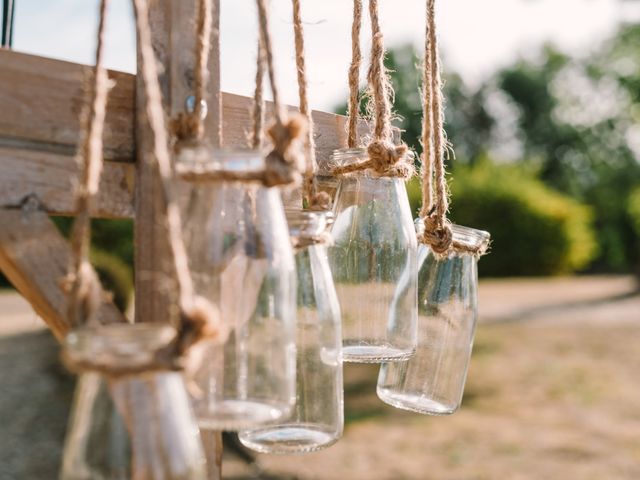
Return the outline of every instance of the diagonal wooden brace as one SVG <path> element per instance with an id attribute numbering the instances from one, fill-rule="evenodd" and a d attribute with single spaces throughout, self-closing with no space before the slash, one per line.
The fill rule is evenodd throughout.
<path id="1" fill-rule="evenodd" d="M 61 280 L 66 276 L 71 257 L 71 249 L 69 244 L 46 213 L 36 208 L 0 208 L 0 269 L 46 323 L 58 340 L 62 340 L 71 327 L 66 317 L 67 301 L 66 294 L 63 290 Z M 128 321 L 112 302 L 104 300 L 97 313 L 98 322 L 105 324 Z"/>

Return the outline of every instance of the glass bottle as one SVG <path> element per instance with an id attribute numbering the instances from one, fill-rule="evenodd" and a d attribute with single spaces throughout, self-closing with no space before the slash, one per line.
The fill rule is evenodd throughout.
<path id="1" fill-rule="evenodd" d="M 294 259 L 281 199 L 277 188 L 268 188 L 258 181 L 227 179 L 239 177 L 250 178 L 264 170 L 264 160 L 258 151 L 214 151 L 210 160 L 200 166 L 226 179 L 196 183 L 185 210 L 184 234 L 196 291 L 218 307 L 228 335 L 223 343 L 211 343 L 201 346 L 203 359 L 194 375 L 194 406 L 200 427 L 205 429 L 234 430 L 248 428 L 278 420 L 290 414 L 295 400 L 295 322 L 296 288 Z"/>
<path id="2" fill-rule="evenodd" d="M 77 385 L 66 438 L 60 478 L 64 480 L 198 480 L 206 478 L 206 464 L 198 429 L 189 401 L 181 373 L 176 371 L 155 371 L 117 376 L 107 376 L 101 373 L 105 369 L 131 368 L 145 365 L 151 361 L 153 353 L 172 339 L 175 332 L 172 328 L 148 324 L 114 325 L 80 329 L 69 334 L 65 344 L 65 353 L 70 360 L 84 364 L 84 368 Z"/>
<path id="3" fill-rule="evenodd" d="M 380 399 L 395 407 L 426 414 L 439 415 L 451 414 L 460 407 L 471 353 L 477 318 L 477 257 L 469 252 L 454 252 L 445 257 L 436 256 L 428 246 L 422 244 L 419 248 L 418 303 L 419 309 L 418 330 L 419 341 L 415 355 L 407 362 L 382 364 L 378 380 L 377 393 Z M 453 242 L 473 249 L 488 244 L 490 236 L 485 232 L 452 224 Z M 424 228 L 423 223 L 417 219 L 416 227 L 420 236 Z"/>
<path id="4" fill-rule="evenodd" d="M 336 219 L 332 229 L 334 244 L 329 250 L 329 259 L 342 311 L 343 359 L 349 362 L 370 363 L 405 360 L 413 354 L 416 344 L 417 307 L 416 292 L 416 261 L 417 241 L 404 182 L 401 178 L 376 177 L 367 170 L 346 175 L 341 179 L 335 202 Z M 336 150 L 331 159 L 335 166 L 368 160 L 366 149 Z"/>
<path id="5" fill-rule="evenodd" d="M 297 396 L 293 415 L 284 421 L 258 428 L 242 431 L 239 436 L 242 443 L 249 448 L 263 453 L 282 454 L 299 453 L 315 451 L 335 443 L 342 434 L 344 421 L 343 410 L 343 386 L 341 345 L 340 310 L 327 258 L 325 237 L 330 217 L 326 212 L 316 212 L 297 210 L 287 210 L 287 218 L 293 243 L 297 245 L 295 257 L 297 276 Z"/>

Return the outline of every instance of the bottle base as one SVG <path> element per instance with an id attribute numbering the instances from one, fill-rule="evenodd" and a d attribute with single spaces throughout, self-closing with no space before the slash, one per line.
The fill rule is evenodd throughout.
<path id="1" fill-rule="evenodd" d="M 385 403 L 394 407 L 405 410 L 417 413 L 436 416 L 443 416 L 455 413 L 458 409 L 460 405 L 445 404 L 421 395 L 413 394 L 400 394 L 396 392 L 392 392 L 388 389 L 377 387 L 377 396 Z"/>
<path id="2" fill-rule="evenodd" d="M 277 454 L 284 454 L 307 453 L 317 451 L 327 447 L 335 443 L 338 439 L 334 432 L 327 431 L 320 426 L 311 424 L 290 424 L 288 425 L 280 425 L 245 431 L 240 433 L 239 437 L 242 444 L 251 449 L 260 453 Z"/>
<path id="3" fill-rule="evenodd" d="M 374 363 L 397 362 L 408 360 L 414 355 L 415 349 L 406 350 L 380 345 L 343 345 L 342 354 L 344 362 L 359 363 Z"/>
<path id="4" fill-rule="evenodd" d="M 279 405 L 269 404 L 255 401 L 227 400 L 208 405 L 206 411 L 198 406 L 195 407 L 198 425 L 201 429 L 234 431 L 251 428 L 276 421 L 290 414 L 291 410 L 291 405 Z"/>

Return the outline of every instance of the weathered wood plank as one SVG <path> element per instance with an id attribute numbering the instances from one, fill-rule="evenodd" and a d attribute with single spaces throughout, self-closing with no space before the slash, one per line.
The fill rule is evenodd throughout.
<path id="1" fill-rule="evenodd" d="M 17 146 L 62 154 L 74 155 L 79 131 L 78 118 L 83 100 L 82 88 L 88 67 L 76 64 L 19 53 L 7 50 L 0 50 L 0 103 L 3 107 L 0 123 L 0 141 L 5 144 L 10 141 Z M 106 158 L 119 161 L 134 161 L 134 142 L 135 75 L 112 71 L 109 76 L 117 82 L 109 95 L 104 141 Z M 224 141 L 226 147 L 241 147 L 246 145 L 246 137 L 250 124 L 251 98 L 228 93 L 222 93 Z M 345 117 L 329 113 L 313 111 L 319 162 L 326 161 L 332 149 L 346 146 L 346 134 Z M 166 105 L 174 112 L 183 108 L 185 97 L 193 79 L 189 70 L 192 57 L 191 50 L 184 50 L 176 61 L 167 63 L 163 79 L 172 74 L 181 82 L 181 94 L 173 94 L 166 87 L 167 81 L 163 80 Z M 155 23 L 160 24 L 159 18 L 168 7 L 156 2 L 152 11 Z M 209 103 L 210 114 L 207 118 L 208 123 L 215 122 L 217 103 L 213 98 Z M 173 8 L 178 13 L 189 8 L 193 2 L 174 2 Z M 214 84 L 219 82 L 219 69 L 211 72 L 211 91 L 215 92 Z M 186 35 L 173 36 L 173 43 L 181 41 Z M 210 132 L 214 131 L 211 123 Z"/>
<path id="2" fill-rule="evenodd" d="M 0 117 L 0 137 L 11 138 L 33 143 L 62 153 L 73 154 L 78 140 L 80 112 L 85 99 L 83 89 L 91 67 L 16 52 L 0 48 L 0 103 L 2 110 Z M 132 161 L 134 149 L 134 85 L 133 76 L 125 73 L 110 71 L 109 76 L 115 83 L 109 94 L 104 136 L 105 158 L 114 160 Z"/>
<path id="3" fill-rule="evenodd" d="M 77 163 L 72 156 L 14 147 L 5 147 L 0 144 L 0 207 L 8 207 L 20 205 L 28 196 L 36 196 L 47 213 L 58 215 L 71 215 L 75 208 L 74 192 L 77 176 Z M 95 217 L 118 218 L 132 218 L 134 214 L 133 205 L 133 197 L 135 170 L 135 165 L 115 162 L 105 162 L 95 213 Z"/>
<path id="4" fill-rule="evenodd" d="M 34 208 L 25 207 L 24 209 L 0 209 L 0 249 L 0 269 L 46 323 L 57 338 L 61 341 L 70 328 L 66 315 L 67 301 L 60 282 L 66 275 L 71 256 L 71 252 L 69 244 L 44 212 Z M 126 319 L 113 303 L 104 301 L 97 313 L 97 318 L 100 323 L 124 322 Z"/>

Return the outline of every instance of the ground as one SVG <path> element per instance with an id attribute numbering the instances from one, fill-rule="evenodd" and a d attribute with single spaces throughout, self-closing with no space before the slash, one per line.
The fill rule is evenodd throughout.
<path id="1" fill-rule="evenodd" d="M 258 461 L 267 478 L 418 480 L 532 479 L 620 480 L 640 478 L 640 348 L 640 300 L 634 279 L 627 277 L 581 277 L 549 280 L 498 280 L 481 282 L 480 299 L 481 318 L 462 410 L 449 417 L 430 417 L 402 412 L 382 404 L 375 396 L 376 366 L 346 366 L 346 424 L 345 437 L 327 451 L 301 456 L 259 456 Z M 57 349 L 32 312 L 13 294 L 0 295 L 0 375 L 0 479 L 55 479 L 68 406 L 70 381 L 56 363 Z M 223 471 L 225 479 L 248 478 L 249 469 L 231 453 L 225 455 Z"/>

